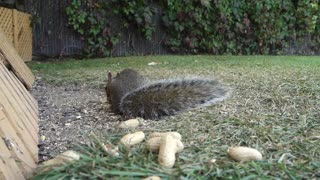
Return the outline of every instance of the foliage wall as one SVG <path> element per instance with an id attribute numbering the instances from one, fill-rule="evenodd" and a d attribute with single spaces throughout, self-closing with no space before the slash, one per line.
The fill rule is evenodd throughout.
<path id="1" fill-rule="evenodd" d="M 305 48 L 312 52 L 318 52 L 320 45 L 320 22 L 319 18 L 320 12 L 318 0 L 261 0 L 257 1 L 253 0 L 173 0 L 155 1 L 133 0 L 71 0 L 69 5 L 66 9 L 69 25 L 80 34 L 86 45 L 85 54 L 92 56 L 109 56 L 112 50 L 118 42 L 121 35 L 120 31 L 134 25 L 138 32 L 151 42 L 155 29 L 155 16 L 160 14 L 161 18 L 161 25 L 165 28 L 166 37 L 162 40 L 162 45 L 172 52 L 182 54 L 197 54 L 201 53 L 208 54 L 230 54 L 239 55 L 262 54 L 284 54 L 289 50 L 291 45 L 307 44 Z M 115 18 L 119 20 L 117 23 L 112 23 Z"/>

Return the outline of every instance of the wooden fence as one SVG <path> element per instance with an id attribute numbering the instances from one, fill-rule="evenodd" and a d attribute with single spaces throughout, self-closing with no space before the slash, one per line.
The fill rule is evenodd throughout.
<path id="1" fill-rule="evenodd" d="M 70 4 L 70 0 L 62 0 L 58 1 L 54 0 L 43 0 L 39 1 L 25 1 L 26 8 L 29 12 L 34 14 L 39 17 L 39 21 L 33 24 L 33 55 L 38 56 L 60 57 L 67 56 L 78 55 L 82 53 L 84 46 L 81 36 L 72 29 L 68 24 L 65 8 Z M 165 32 L 160 23 L 161 21 L 161 13 L 159 8 L 159 11 L 154 18 L 155 26 L 156 30 L 151 41 L 147 40 L 134 28 L 129 28 L 121 32 L 121 38 L 112 52 L 112 56 L 142 55 L 168 54 L 167 50 L 163 47 L 162 43 L 165 37 Z M 119 19 L 113 19 L 113 23 L 117 23 Z"/>
<path id="2" fill-rule="evenodd" d="M 0 179 L 16 180 L 17 179 L 26 179 L 30 177 L 35 169 L 38 158 L 38 106 L 36 101 L 27 89 L 31 89 L 34 77 L 17 52 L 10 41 L 3 32 L 0 31 Z"/>
<path id="3" fill-rule="evenodd" d="M 18 53 L 24 61 L 30 61 L 32 58 L 32 29 L 30 25 L 30 15 L 26 13 L 20 12 L 14 9 L 10 9 L 2 7 L 0 7 L 0 28 L 6 35 L 13 44 Z"/>

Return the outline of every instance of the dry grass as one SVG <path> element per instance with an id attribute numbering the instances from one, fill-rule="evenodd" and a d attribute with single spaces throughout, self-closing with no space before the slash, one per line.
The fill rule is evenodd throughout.
<path id="1" fill-rule="evenodd" d="M 129 156 L 125 150 L 118 160 L 107 156 L 98 148 L 92 147 L 83 149 L 85 156 L 84 160 L 35 177 L 36 180 L 45 177 L 85 178 L 87 174 L 91 177 L 104 179 L 111 176 L 135 178 L 140 178 L 148 175 L 157 174 L 165 178 L 209 179 L 214 178 L 237 178 L 253 179 L 259 178 L 288 179 L 305 179 L 320 178 L 320 61 L 320 57 L 272 57 L 268 56 L 248 57 L 206 56 L 162 56 L 158 57 L 144 57 L 116 58 L 104 60 L 78 61 L 71 61 L 59 63 L 31 64 L 32 70 L 52 83 L 62 84 L 71 81 L 82 81 L 98 87 L 103 83 L 106 71 L 119 71 L 124 68 L 129 67 L 139 70 L 143 74 L 153 79 L 194 75 L 216 78 L 222 81 L 232 89 L 232 96 L 223 102 L 211 107 L 186 112 L 174 117 L 168 117 L 161 121 L 148 121 L 146 126 L 139 128 L 146 132 L 159 131 L 176 131 L 181 132 L 186 149 L 180 154 L 175 168 L 171 170 L 160 168 L 156 163 L 156 156 L 146 152 L 143 145 L 134 148 Z M 239 163 L 232 160 L 226 154 L 228 147 L 238 145 L 249 146 L 257 149 L 263 154 L 264 160 L 260 162 Z M 111 141 L 115 143 L 124 132 L 115 129 L 114 134 L 110 134 Z M 148 66 L 147 63 L 152 61 L 160 62 L 162 64 L 155 66 Z M 218 160 L 213 164 L 208 163 L 212 159 Z"/>

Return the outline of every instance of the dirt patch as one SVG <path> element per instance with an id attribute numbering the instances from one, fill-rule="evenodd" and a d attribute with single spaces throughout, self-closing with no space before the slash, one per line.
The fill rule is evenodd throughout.
<path id="1" fill-rule="evenodd" d="M 81 84 L 53 85 L 46 83 L 39 78 L 36 82 L 32 93 L 38 102 L 39 108 L 39 134 L 40 138 L 39 147 L 39 160 L 40 162 L 48 159 L 68 149 L 75 144 L 84 144 L 88 143 L 90 133 L 93 132 L 98 136 L 102 136 L 112 130 L 118 124 L 120 117 L 116 116 L 109 112 L 109 106 L 106 100 L 106 96 L 103 88 L 91 85 Z"/>

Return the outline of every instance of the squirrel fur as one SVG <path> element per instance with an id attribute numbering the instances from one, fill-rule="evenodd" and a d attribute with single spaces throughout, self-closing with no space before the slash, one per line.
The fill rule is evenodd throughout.
<path id="1" fill-rule="evenodd" d="M 225 99 L 228 95 L 228 91 L 218 81 L 204 78 L 187 78 L 163 80 L 151 82 L 145 77 L 141 75 L 136 71 L 131 69 L 125 69 L 113 77 L 109 71 L 108 76 L 108 81 L 105 89 L 106 89 L 107 98 L 111 106 L 112 111 L 117 114 L 120 114 L 126 118 L 141 117 L 145 119 L 153 119 L 157 120 L 164 116 L 174 115 L 182 111 L 198 107 L 208 106 Z"/>

